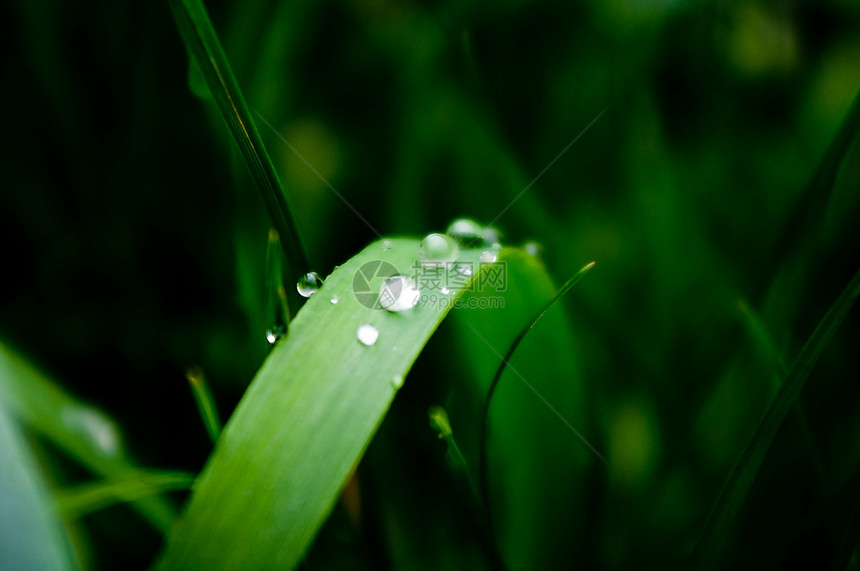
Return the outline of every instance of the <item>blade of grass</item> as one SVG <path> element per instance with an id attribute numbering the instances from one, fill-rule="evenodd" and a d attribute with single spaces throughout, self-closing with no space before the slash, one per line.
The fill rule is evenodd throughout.
<path id="1" fill-rule="evenodd" d="M 135 468 L 125 453 L 120 434 L 114 423 L 100 411 L 82 402 L 68 394 L 6 346 L 0 341 L 0 402 L 7 406 L 9 412 L 94 473 L 105 478 L 113 478 Z M 175 517 L 175 508 L 162 496 L 154 496 L 132 503 L 133 507 L 158 530 L 164 531 Z"/>
<path id="2" fill-rule="evenodd" d="M 75 567 L 58 511 L 25 440 L 15 426 L 0 400 L 0 531 L 0 569 L 74 569 Z"/>
<path id="3" fill-rule="evenodd" d="M 393 270 L 408 275 L 417 263 L 418 240 L 393 239 L 374 243 L 334 271 L 294 318 L 287 337 L 275 346 L 227 424 L 213 454 L 195 485 L 186 513 L 171 530 L 160 566 L 165 569 L 195 568 L 218 569 L 295 567 L 329 512 L 380 423 L 404 378 L 425 344 L 463 290 L 444 296 L 446 303 L 427 303 L 407 312 L 393 313 L 371 308 L 379 290 L 369 285 L 370 303 L 361 303 L 353 290 L 359 275 L 390 276 Z M 378 341 L 368 346 L 359 341 L 357 331 L 365 324 L 378 330 Z M 480 250 L 461 251 L 461 261 L 479 266 Z"/>
<path id="4" fill-rule="evenodd" d="M 209 436 L 213 443 L 217 441 L 219 435 L 221 430 L 221 424 L 215 403 L 202 370 L 197 367 L 192 367 L 186 373 L 186 377 L 189 381 L 195 401 Z"/>
<path id="5" fill-rule="evenodd" d="M 809 254 L 822 236 L 823 229 L 821 225 L 826 219 L 825 212 L 836 187 L 835 182 L 841 166 L 860 130 L 860 91 L 858 91 L 846 118 L 830 145 L 789 218 L 782 236 L 777 242 L 779 249 L 769 258 L 775 261 L 775 265 L 760 274 L 766 277 L 763 283 L 763 288 L 769 287 L 773 276 L 780 274 L 787 265 L 803 260 L 804 253 Z"/>
<path id="6" fill-rule="evenodd" d="M 70 488 L 58 490 L 56 494 L 59 507 L 66 517 L 75 518 L 100 510 L 115 504 L 134 501 L 166 492 L 189 489 L 194 481 L 194 475 L 183 472 L 161 472 L 141 470 L 137 472 L 129 472 L 113 479 L 83 484 Z"/>
<path id="7" fill-rule="evenodd" d="M 582 268 L 563 285 L 558 291 L 530 320 L 519 333 L 506 352 L 491 382 L 485 398 L 481 420 L 479 451 L 479 479 L 481 499 L 487 514 L 487 518 L 492 529 L 492 520 L 490 508 L 487 466 L 487 447 L 489 411 L 492 399 L 504 371 L 517 348 L 528 333 L 553 305 L 594 267 L 595 262 L 591 262 Z M 590 444 L 583 439 L 584 443 L 589 447 L 602 462 L 606 462 L 605 458 L 592 448 Z"/>
<path id="8" fill-rule="evenodd" d="M 279 245 L 279 237 L 275 229 L 270 229 L 268 237 L 268 245 L 266 255 L 266 284 L 267 306 L 267 329 L 266 336 L 268 343 L 272 345 L 287 333 L 289 314 L 286 291 L 283 280 L 282 255 Z"/>
<path id="9" fill-rule="evenodd" d="M 694 553 L 694 558 L 700 569 L 708 569 L 716 565 L 722 547 L 734 524 L 735 519 L 774 439 L 783 421 L 798 397 L 809 375 L 824 349 L 833 337 L 860 294 L 860 272 L 859 270 L 819 323 L 785 376 L 780 388 L 764 415 L 757 429 L 730 473 L 712 509 Z"/>
<path id="10" fill-rule="evenodd" d="M 279 234 L 289 267 L 292 282 L 298 281 L 299 275 L 309 270 L 310 265 L 282 185 L 264 145 L 220 42 L 201 0 L 170 0 L 170 5 L 183 40 L 192 58 L 196 61 L 235 142 L 263 198 L 274 226 Z"/>

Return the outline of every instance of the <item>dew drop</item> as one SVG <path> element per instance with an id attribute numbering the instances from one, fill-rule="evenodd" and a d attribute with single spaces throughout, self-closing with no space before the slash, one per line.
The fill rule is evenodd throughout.
<path id="1" fill-rule="evenodd" d="M 453 221 L 447 229 L 446 234 L 455 240 L 460 246 L 469 248 L 482 246 L 484 241 L 482 228 L 476 221 L 466 218 L 461 218 Z"/>
<path id="2" fill-rule="evenodd" d="M 534 257 L 540 257 L 543 252 L 543 248 L 541 244 L 535 241 L 528 241 L 522 246 L 526 253 Z"/>
<path id="3" fill-rule="evenodd" d="M 456 266 L 457 272 L 465 276 L 473 276 L 473 269 L 471 264 L 460 264 Z"/>
<path id="4" fill-rule="evenodd" d="M 391 241 L 389 240 L 383 240 L 382 245 L 383 252 L 384 251 L 389 251 L 391 248 Z"/>
<path id="5" fill-rule="evenodd" d="M 282 326 L 274 326 L 266 331 L 266 339 L 269 344 L 274 344 L 286 334 L 286 328 Z"/>
<path id="6" fill-rule="evenodd" d="M 300 278 L 296 286 L 299 294 L 303 297 L 308 298 L 319 290 L 323 283 L 323 281 L 316 272 L 309 272 Z"/>
<path id="7" fill-rule="evenodd" d="M 380 307 L 392 312 L 397 312 L 410 310 L 417 306 L 420 296 L 420 292 L 414 280 L 408 276 L 400 275 L 396 275 L 385 279 L 381 286 L 378 299 Z"/>
<path id="8" fill-rule="evenodd" d="M 391 383 L 394 389 L 398 389 L 402 387 L 404 383 L 404 378 L 403 376 L 398 374 L 399 375 L 394 375 L 391 380 Z"/>
<path id="9" fill-rule="evenodd" d="M 441 294 L 446 295 L 450 293 L 450 289 L 448 287 L 444 286 L 440 289 L 440 292 Z"/>
<path id="10" fill-rule="evenodd" d="M 481 253 L 480 258 L 480 262 L 487 264 L 491 264 L 496 262 L 498 258 L 498 253 L 494 250 L 486 250 Z"/>
<path id="11" fill-rule="evenodd" d="M 492 226 L 486 226 L 482 231 L 483 245 L 492 249 L 497 250 L 501 249 L 502 234 L 498 229 Z"/>
<path id="12" fill-rule="evenodd" d="M 421 259 L 421 264 L 426 267 L 444 267 L 456 260 L 459 254 L 459 248 L 455 240 L 448 235 L 435 233 L 427 236 L 422 240 L 419 246 L 419 255 Z"/>
<path id="13" fill-rule="evenodd" d="M 362 324 L 357 331 L 357 337 L 360 342 L 365 345 L 368 346 L 375 344 L 378 338 L 379 334 L 378 330 L 372 325 L 368 324 Z"/>
<path id="14" fill-rule="evenodd" d="M 337 304 L 339 301 L 339 297 L 336 295 L 332 295 L 330 299 L 330 303 L 333 304 Z"/>

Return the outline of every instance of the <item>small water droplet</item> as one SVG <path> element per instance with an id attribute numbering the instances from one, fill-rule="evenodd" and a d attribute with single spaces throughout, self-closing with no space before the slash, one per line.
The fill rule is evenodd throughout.
<path id="1" fill-rule="evenodd" d="M 492 226 L 488 226 L 482 229 L 482 235 L 484 246 L 490 247 L 492 249 L 501 249 L 502 234 L 498 229 Z"/>
<path id="2" fill-rule="evenodd" d="M 480 262 L 487 264 L 491 264 L 496 262 L 498 258 L 497 252 L 493 250 L 486 250 L 481 253 L 480 258 Z"/>
<path id="3" fill-rule="evenodd" d="M 440 293 L 444 295 L 446 295 L 450 293 L 450 291 L 448 287 L 444 286 L 440 289 Z"/>
<path id="4" fill-rule="evenodd" d="M 339 301 L 339 297 L 336 295 L 332 295 L 330 299 L 330 303 L 333 304 L 337 304 Z"/>
<path id="5" fill-rule="evenodd" d="M 357 331 L 357 337 L 360 342 L 365 345 L 368 346 L 374 345 L 379 336 L 379 332 L 373 325 L 367 324 L 362 324 Z"/>
<path id="6" fill-rule="evenodd" d="M 379 306 L 389 311 L 396 312 L 410 310 L 417 306 L 420 296 L 420 292 L 414 280 L 408 276 L 400 275 L 396 275 L 385 279 L 381 286 L 379 294 Z"/>
<path id="7" fill-rule="evenodd" d="M 473 269 L 471 264 L 460 264 L 456 266 L 457 272 L 465 276 L 473 276 Z"/>
<path id="8" fill-rule="evenodd" d="M 391 385 L 392 383 L 393 388 L 398 389 L 402 387 L 404 383 L 404 377 L 401 375 L 394 375 L 391 380 Z"/>
<path id="9" fill-rule="evenodd" d="M 459 254 L 459 248 L 455 240 L 448 235 L 435 233 L 427 236 L 422 240 L 419 246 L 419 254 L 421 258 L 421 264 L 426 267 L 444 267 L 456 260 Z"/>
<path id="10" fill-rule="evenodd" d="M 300 295 L 306 298 L 308 298 L 319 290 L 323 283 L 323 281 L 319 275 L 315 272 L 309 272 L 300 278 L 297 284 L 297 290 Z"/>
<path id="11" fill-rule="evenodd" d="M 526 253 L 534 257 L 540 257 L 543 252 L 543 248 L 541 244 L 535 241 L 528 241 L 522 246 Z"/>
<path id="12" fill-rule="evenodd" d="M 276 326 L 269 329 L 266 333 L 266 338 L 268 343 L 274 344 L 286 334 L 286 328 L 282 326 Z"/>
<path id="13" fill-rule="evenodd" d="M 382 243 L 382 247 L 383 251 L 389 251 L 391 248 L 391 241 L 389 240 L 384 240 Z"/>
<path id="14" fill-rule="evenodd" d="M 482 245 L 484 241 L 482 228 L 476 221 L 466 218 L 461 218 L 453 221 L 447 229 L 446 234 L 456 240 L 459 245 L 467 248 L 478 247 Z"/>

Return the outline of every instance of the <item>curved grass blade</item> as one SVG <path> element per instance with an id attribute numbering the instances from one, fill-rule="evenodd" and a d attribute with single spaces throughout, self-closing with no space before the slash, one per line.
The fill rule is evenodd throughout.
<path id="1" fill-rule="evenodd" d="M 487 431 L 490 405 L 501 377 L 511 357 L 524 338 L 552 305 L 566 293 L 589 271 L 594 267 L 595 262 L 591 262 L 578 271 L 574 276 L 570 278 L 535 316 L 527 323 L 514 340 L 502 360 L 492 380 L 485 399 L 481 422 L 479 451 L 480 449 L 479 477 L 482 501 L 488 510 L 489 504 L 487 480 Z M 606 463 L 605 458 L 586 441 L 578 432 L 574 431 L 602 462 Z"/>
<path id="2" fill-rule="evenodd" d="M 297 282 L 299 274 L 309 270 L 309 262 L 290 208 L 286 195 L 254 122 L 207 12 L 200 0 L 170 0 L 170 5 L 183 40 L 191 56 L 196 62 L 203 76 L 263 198 L 274 226 L 279 234 L 290 270 L 291 282 Z"/>
<path id="3" fill-rule="evenodd" d="M 799 395 L 811 371 L 860 294 L 860 271 L 858 271 L 818 325 L 785 376 L 784 381 L 764 415 L 755 433 L 732 469 L 712 509 L 694 553 L 699 569 L 708 569 L 718 564 L 717 559 L 737 515 L 773 441 L 784 419 Z"/>
<path id="4" fill-rule="evenodd" d="M 195 486 L 186 512 L 171 530 L 160 566 L 165 569 L 295 568 L 357 464 L 417 356 L 463 290 L 445 296 L 448 303 L 422 304 L 412 310 L 394 313 L 378 309 L 378 278 L 411 273 L 417 264 L 418 240 L 393 239 L 374 243 L 334 271 L 297 314 L 286 337 L 275 346 L 224 429 L 213 454 Z M 373 326 L 379 337 L 369 345 L 359 341 L 359 326 Z M 461 251 L 461 261 L 479 266 L 480 251 Z"/>
<path id="5" fill-rule="evenodd" d="M 8 412 L 43 436 L 93 473 L 108 479 L 118 477 L 127 472 L 137 470 L 125 451 L 118 428 L 104 413 L 70 395 L 20 357 L 0 341 L 0 402 L 7 407 Z M 173 505 L 162 496 L 151 496 L 130 504 L 158 531 L 165 531 L 176 515 Z"/>
<path id="6" fill-rule="evenodd" d="M 526 325 L 515 338 L 504 357 L 490 383 L 490 387 L 484 400 L 484 407 L 481 417 L 481 428 L 479 450 L 478 479 L 480 483 L 481 499 L 487 512 L 487 519 L 492 523 L 492 518 L 489 513 L 490 507 L 489 487 L 487 483 L 487 427 L 490 414 L 490 405 L 504 371 L 517 348 L 528 333 L 552 306 L 594 267 L 595 262 L 591 262 L 574 274 Z M 576 429 L 570 427 L 574 432 L 605 465 L 606 460 Z"/>
<path id="7" fill-rule="evenodd" d="M 68 538 L 65 534 L 58 511 L 28 446 L 0 401 L 0 569 L 53 569 L 62 570 L 75 568 Z"/>
<path id="8" fill-rule="evenodd" d="M 72 488 L 62 489 L 56 492 L 57 500 L 60 509 L 66 517 L 77 518 L 119 503 L 132 502 L 150 496 L 172 491 L 189 489 L 194 481 L 193 475 L 185 472 L 162 472 L 141 470 L 134 472 L 128 472 L 116 478 L 78 485 Z"/>
<path id="9" fill-rule="evenodd" d="M 827 150 L 798 202 L 790 215 L 781 239 L 777 241 L 778 250 L 769 258 L 775 262 L 769 271 L 765 271 L 761 274 L 768 277 L 762 283 L 763 288 L 769 287 L 772 276 L 780 274 L 780 269 L 809 254 L 821 235 L 821 228 L 815 226 L 826 219 L 825 213 L 836 186 L 835 182 L 842 163 L 860 132 L 860 92 L 858 92 L 845 120 Z M 816 238 L 810 241 L 810 236 Z"/>
<path id="10" fill-rule="evenodd" d="M 209 436 L 212 442 L 216 442 L 221 430 L 221 424 L 216 405 L 203 372 L 199 367 L 192 367 L 186 371 L 186 377 L 191 387 L 195 402 Z"/>

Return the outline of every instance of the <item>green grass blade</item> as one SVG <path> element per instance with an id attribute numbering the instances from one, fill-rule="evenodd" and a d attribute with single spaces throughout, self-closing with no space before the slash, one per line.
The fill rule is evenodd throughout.
<path id="1" fill-rule="evenodd" d="M 830 145 L 789 218 L 781 239 L 777 242 L 779 249 L 769 258 L 777 264 L 770 270 L 761 274 L 768 277 L 765 283 L 769 283 L 771 276 L 777 275 L 778 269 L 794 261 L 811 247 L 816 245 L 821 236 L 822 225 L 826 218 L 825 214 L 836 185 L 836 181 L 842 162 L 848 154 L 854 141 L 860 133 L 860 92 L 858 92 L 845 120 Z"/>
<path id="2" fill-rule="evenodd" d="M 128 472 L 114 479 L 83 484 L 57 491 L 57 501 L 60 509 L 67 517 L 77 518 L 119 503 L 135 501 L 147 497 L 171 491 L 189 489 L 194 481 L 193 475 L 183 472 L 161 472 L 140 470 L 136 472 Z"/>
<path id="3" fill-rule="evenodd" d="M 267 325 L 266 338 L 269 343 L 273 344 L 287 333 L 289 320 L 289 312 L 286 291 L 283 280 L 282 253 L 279 245 L 280 241 L 277 231 L 273 228 L 269 230 L 266 257 L 266 267 Z"/>
<path id="4" fill-rule="evenodd" d="M 724 542 L 731 530 L 737 515 L 772 443 L 783 421 L 798 397 L 809 375 L 824 349 L 832 338 L 860 294 L 860 271 L 858 271 L 818 325 L 808 340 L 794 363 L 788 371 L 784 381 L 764 415 L 755 433 L 736 463 L 712 509 L 694 555 L 701 569 L 711 568 L 718 563 L 717 559 Z"/>
<path id="5" fill-rule="evenodd" d="M 46 438 L 70 456 L 94 473 L 104 478 L 113 478 L 135 468 L 125 452 L 120 433 L 115 424 L 99 410 L 74 398 L 0 342 L 0 400 L 7 408 L 8 412 Z M 154 496 L 132 503 L 133 507 L 158 530 L 165 530 L 175 518 L 175 509 L 164 497 Z"/>
<path id="6" fill-rule="evenodd" d="M 195 401 L 208 434 L 213 443 L 217 441 L 219 435 L 221 430 L 221 424 L 214 399 L 209 388 L 204 374 L 201 369 L 194 367 L 185 372 L 190 385 Z"/>
<path id="7" fill-rule="evenodd" d="M 407 312 L 391 313 L 361 304 L 352 290 L 359 269 L 384 278 L 397 272 L 384 270 L 381 261 L 402 274 L 411 274 L 417 262 L 418 240 L 392 238 L 387 245 L 377 241 L 334 271 L 293 319 L 288 336 L 276 345 L 226 426 L 213 454 L 195 485 L 187 510 L 171 531 L 161 565 L 165 569 L 293 568 L 297 565 L 333 505 L 387 411 L 415 359 L 450 308 L 451 303 L 427 303 Z M 358 341 L 357 332 L 360 325 L 373 325 L 379 332 L 378 340 L 369 347 Z M 478 266 L 479 249 L 461 252 L 461 260 Z M 442 297 L 452 302 L 464 290 L 458 290 Z M 368 289 L 373 300 L 379 288 Z"/>
<path id="8" fill-rule="evenodd" d="M 0 400 L 0 569 L 54 569 L 59 570 L 75 568 L 69 547 L 56 506 L 25 440 L 15 426 Z"/>
<path id="9" fill-rule="evenodd" d="M 198 66 L 261 194 L 266 205 L 273 224 L 280 236 L 294 282 L 301 273 L 308 271 L 310 265 L 289 205 L 286 195 L 247 106 L 220 42 L 201 0 L 171 0 L 170 5 L 185 45 Z"/>

